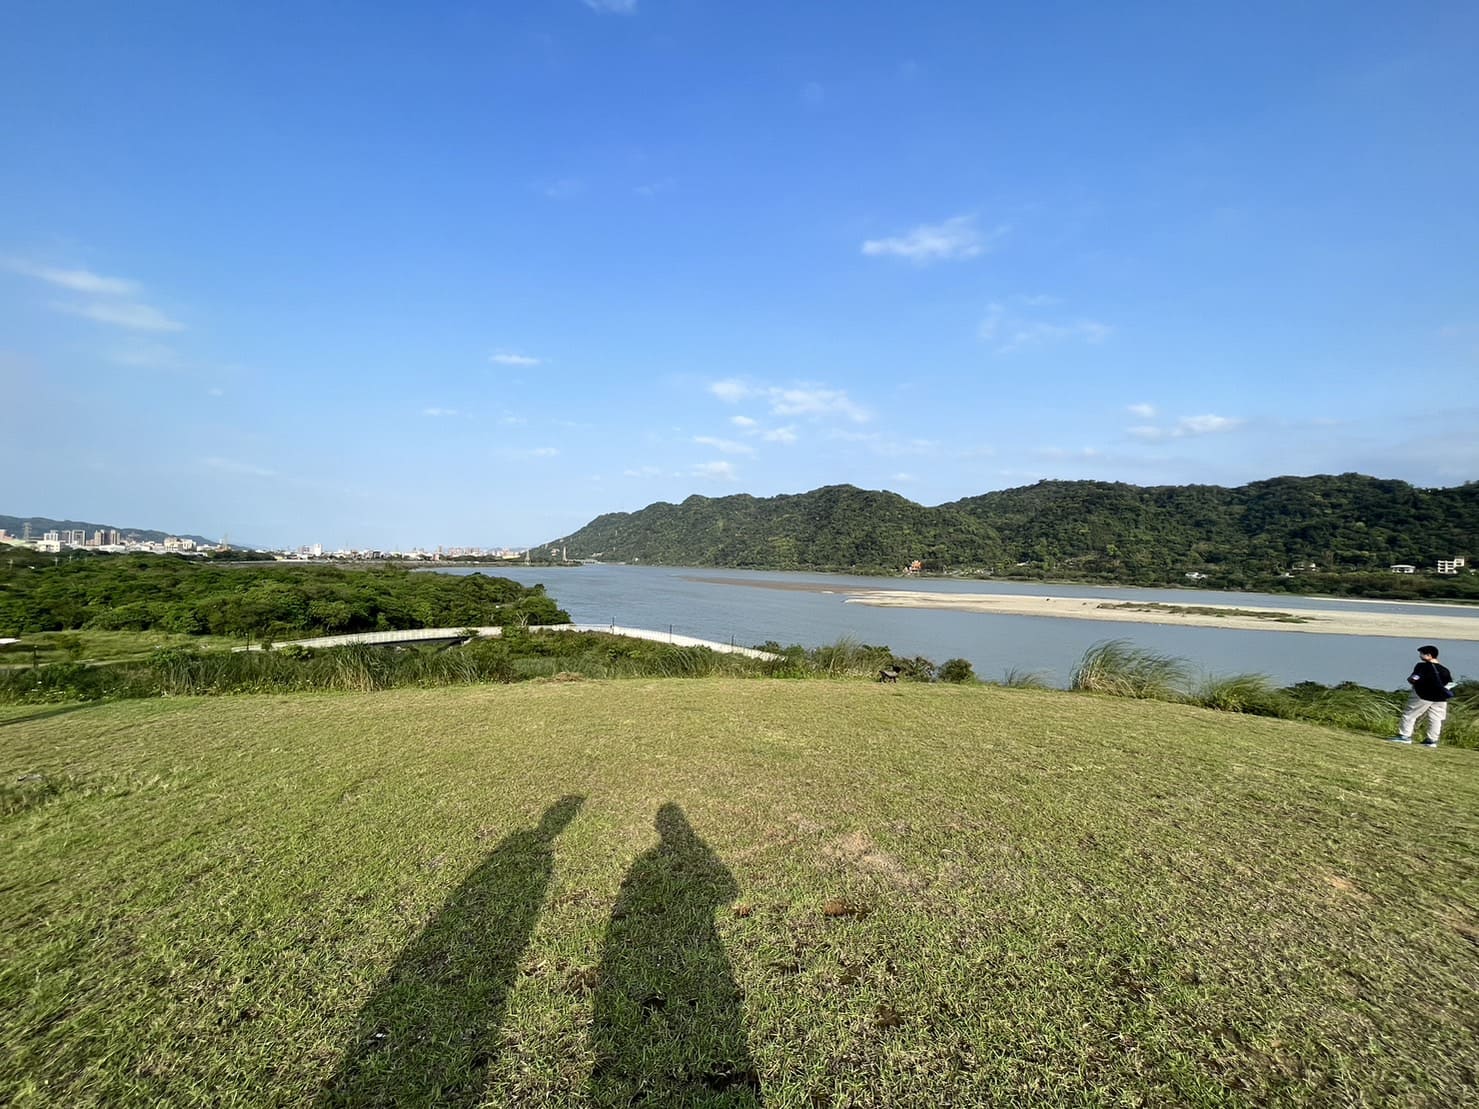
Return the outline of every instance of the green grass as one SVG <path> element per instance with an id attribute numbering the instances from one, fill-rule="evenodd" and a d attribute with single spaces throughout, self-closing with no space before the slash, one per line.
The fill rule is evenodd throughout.
<path id="1" fill-rule="evenodd" d="M 212 650 L 227 650 L 245 644 L 245 640 L 216 636 L 199 636 L 156 631 L 132 631 L 88 630 L 89 631 L 31 633 L 20 637 L 20 642 L 0 650 L 0 667 L 30 667 L 33 661 L 42 665 L 63 661 L 112 662 L 143 659 L 156 649 L 171 647 Z"/>
<path id="2" fill-rule="evenodd" d="M 0 707 L 0 1043 L 0 1097 L 21 1105 L 731 1105 L 816 1106 L 1287 1104 L 1456 1105 L 1472 1100 L 1479 1075 L 1479 755 L 1401 748 L 1312 725 L 1159 702 L 992 686 L 706 679 L 576 681 L 356 694 L 298 694 Z"/>

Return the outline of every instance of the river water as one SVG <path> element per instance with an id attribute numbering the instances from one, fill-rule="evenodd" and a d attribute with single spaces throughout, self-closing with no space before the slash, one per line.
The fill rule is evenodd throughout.
<path id="1" fill-rule="evenodd" d="M 616 623 L 754 647 L 766 641 L 815 647 L 849 637 L 865 644 L 886 645 L 898 656 L 922 655 L 938 663 L 957 656 L 970 660 L 980 678 L 999 679 L 1010 670 L 1039 673 L 1049 684 L 1064 685 L 1084 651 L 1097 642 L 1121 637 L 1150 650 L 1184 659 L 1201 672 L 1222 675 L 1261 672 L 1282 685 L 1309 680 L 1332 684 L 1347 680 L 1382 689 L 1404 688 L 1417 646 L 1430 640 L 1174 626 L 845 604 L 845 595 L 818 590 L 888 589 L 999 594 L 1274 607 L 1286 611 L 1370 610 L 1368 601 L 1180 589 L 1172 590 L 731 570 L 727 569 L 585 565 L 571 568 L 511 567 L 488 570 L 446 569 L 451 574 L 486 572 L 528 584 L 544 583 L 550 596 L 579 623 Z M 1479 677 L 1479 642 L 1436 641 L 1453 675 Z M 1470 617 L 1479 622 L 1479 608 L 1382 602 L 1383 611 Z"/>

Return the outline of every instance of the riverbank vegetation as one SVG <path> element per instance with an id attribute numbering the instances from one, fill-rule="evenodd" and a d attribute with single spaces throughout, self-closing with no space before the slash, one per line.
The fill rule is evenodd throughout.
<path id="1" fill-rule="evenodd" d="M 506 579 L 481 575 L 458 576 L 416 573 L 388 565 L 353 569 L 336 566 L 220 566 L 175 556 L 88 556 L 37 565 L 33 559 L 14 566 L 0 560 L 0 634 L 14 636 L 47 631 L 154 631 L 180 635 L 272 639 L 352 632 L 430 627 L 511 626 L 568 623 L 569 618 L 539 585 L 528 587 Z"/>
<path id="2" fill-rule="evenodd" d="M 1466 751 L 1415 752 L 1305 723 L 1207 712 L 1190 705 L 978 685 L 710 679 L 576 681 L 363 694 L 283 695 L 0 708 L 3 854 L 0 858 L 0 1099 L 18 1105 L 480 1104 L 544 1109 L 653 1103 L 859 1107 L 1015 1104 L 1464 1104 L 1479 1073 L 1479 908 L 1473 878 L 1479 784 Z"/>
<path id="3" fill-rule="evenodd" d="M 1420 489 L 1403 482 L 1349 474 L 1336 476 L 1282 477 L 1233 488 L 1210 486 L 1145 487 L 1093 481 L 1046 481 L 929 508 L 892 493 L 839 485 L 776 498 L 692 496 L 677 505 L 661 502 L 632 513 L 611 513 L 550 544 L 576 557 L 670 565 L 895 573 L 917 560 L 924 572 L 990 576 L 1005 579 L 1082 581 L 1142 585 L 1196 585 L 1200 588 L 1277 590 L 1376 597 L 1479 600 L 1479 574 L 1433 574 L 1437 560 L 1479 556 L 1479 481 L 1451 488 Z M 1425 573 L 1393 574 L 1392 564 L 1412 564 Z"/>
<path id="4" fill-rule="evenodd" d="M 125 654 L 113 632 L 118 660 L 102 664 L 71 660 L 3 665 L 3 659 L 30 659 L 27 640 L 0 652 L 0 703 L 36 704 L 178 696 L 211 696 L 268 692 L 367 691 L 539 680 L 738 677 L 747 678 L 887 680 L 918 683 L 977 684 L 979 680 L 969 660 L 895 656 L 890 649 L 845 639 L 815 648 L 765 643 L 768 659 L 594 632 L 546 632 L 509 629 L 499 638 L 469 638 L 457 644 L 392 647 L 363 644 L 311 649 L 289 644 L 275 650 L 199 649 L 189 643 L 157 647 L 145 654 Z M 1346 682 L 1332 687 L 1310 682 L 1280 688 L 1264 675 L 1198 676 L 1185 661 L 1146 650 L 1126 640 L 1111 640 L 1088 650 L 1070 678 L 1070 691 L 1166 701 L 1243 714 L 1313 722 L 1372 735 L 1391 736 L 1406 698 L 1406 692 L 1374 690 Z M 1447 745 L 1479 749 L 1479 682 L 1465 680 L 1458 685 L 1443 737 Z M 1031 673 L 1010 673 L 989 684 L 1046 689 L 1045 684 Z M 76 641 L 70 651 L 85 650 L 89 636 L 64 632 Z"/>

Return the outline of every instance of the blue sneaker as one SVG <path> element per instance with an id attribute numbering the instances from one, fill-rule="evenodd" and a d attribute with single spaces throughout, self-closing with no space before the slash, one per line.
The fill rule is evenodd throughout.
<path id="1" fill-rule="evenodd" d="M 1399 735 L 1390 738 L 1388 742 L 1410 745 L 1414 742 L 1410 737 L 1404 737 Z"/>

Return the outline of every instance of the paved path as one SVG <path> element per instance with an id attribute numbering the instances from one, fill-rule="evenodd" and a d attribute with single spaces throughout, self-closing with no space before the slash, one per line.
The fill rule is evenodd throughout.
<path id="1" fill-rule="evenodd" d="M 381 644 L 406 644 L 456 641 L 466 639 L 469 631 L 481 638 L 501 637 L 504 629 L 498 625 L 472 628 L 430 628 L 344 634 L 272 643 L 272 649 L 294 644 L 308 648 L 335 647 L 358 643 Z M 563 624 L 528 627 L 528 631 L 551 632 L 597 632 L 678 645 L 702 647 L 721 653 L 733 653 L 764 660 L 774 660 L 780 657 L 770 652 L 666 632 L 608 624 Z M 259 644 L 237 650 L 261 650 Z"/>

